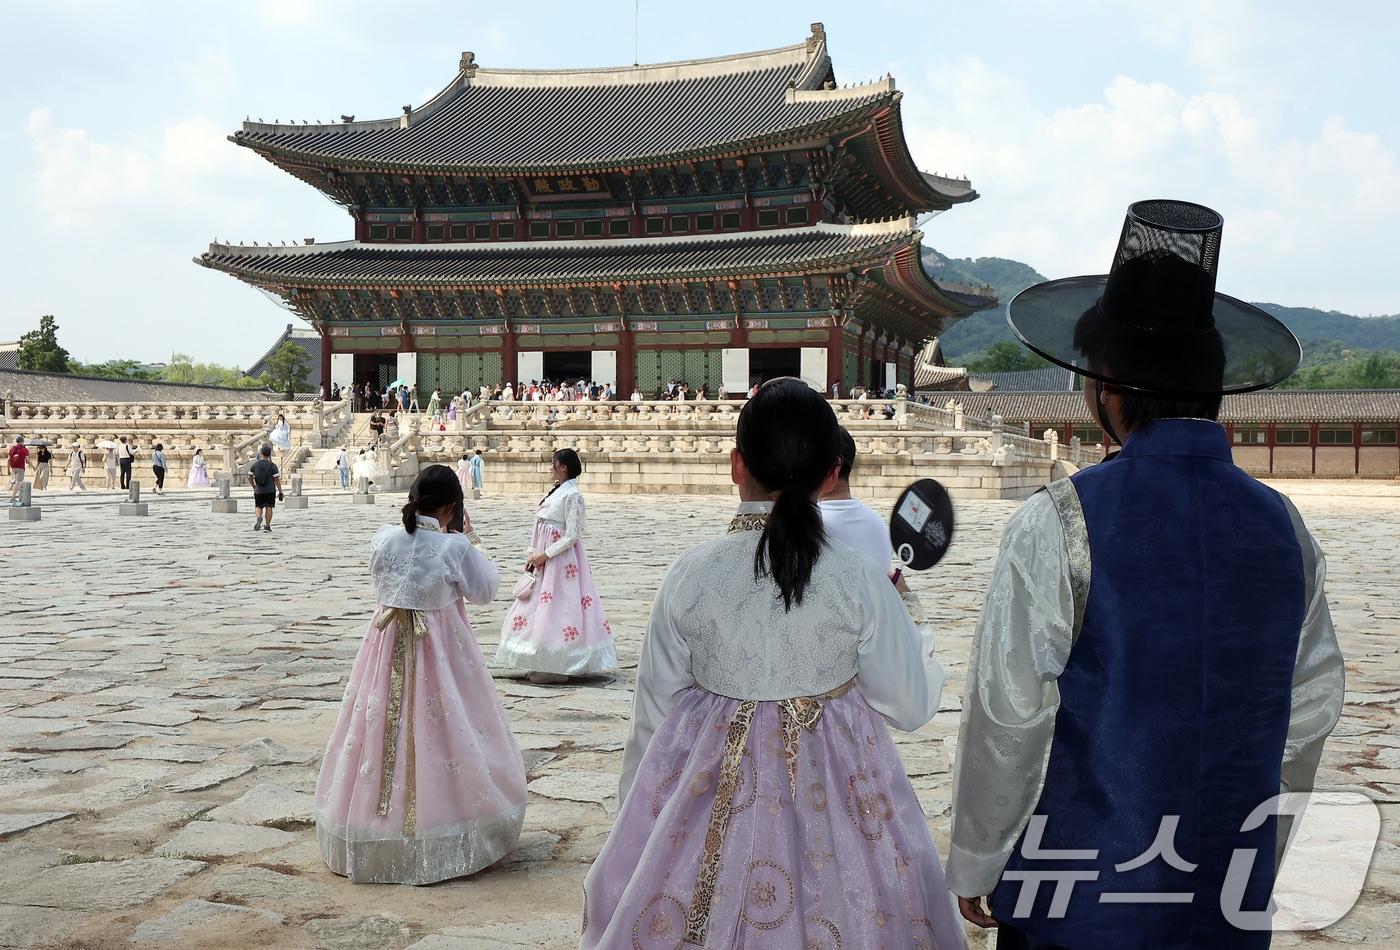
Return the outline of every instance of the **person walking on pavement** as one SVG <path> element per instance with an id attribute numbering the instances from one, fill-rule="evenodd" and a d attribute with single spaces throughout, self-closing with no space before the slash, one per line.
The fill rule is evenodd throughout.
<path id="1" fill-rule="evenodd" d="M 36 460 L 36 471 L 33 482 L 34 490 L 41 491 L 46 489 L 51 474 L 52 454 L 46 444 L 40 443 L 35 454 Z"/>
<path id="2" fill-rule="evenodd" d="M 167 462 L 163 450 L 163 443 L 157 443 L 154 448 L 152 459 L 153 469 L 155 480 L 155 494 L 163 495 L 164 478 L 167 470 Z"/>
<path id="3" fill-rule="evenodd" d="M 340 481 L 342 489 L 347 490 L 350 488 L 350 464 L 347 447 L 342 445 L 336 460 L 336 467 L 339 473 Z"/>
<path id="4" fill-rule="evenodd" d="M 69 461 L 68 470 L 70 478 L 70 491 L 80 490 L 86 492 L 87 490 L 82 478 L 86 463 L 86 458 L 79 442 L 75 441 L 72 445 Z"/>
<path id="5" fill-rule="evenodd" d="M 260 448 L 259 459 L 250 466 L 248 475 L 250 484 L 253 489 L 255 506 L 257 514 L 254 529 L 271 533 L 271 523 L 276 501 L 284 499 L 278 467 L 271 461 L 272 445 L 265 444 Z"/>
<path id="6" fill-rule="evenodd" d="M 117 451 L 117 458 L 120 470 L 120 489 L 127 490 L 130 486 L 132 467 L 136 454 L 134 447 L 126 436 L 120 436 Z"/>
<path id="7" fill-rule="evenodd" d="M 19 505 L 20 486 L 24 483 L 26 466 L 29 450 L 25 447 L 23 436 L 16 436 L 14 442 L 10 447 L 8 453 L 8 460 L 11 482 L 10 505 Z"/>

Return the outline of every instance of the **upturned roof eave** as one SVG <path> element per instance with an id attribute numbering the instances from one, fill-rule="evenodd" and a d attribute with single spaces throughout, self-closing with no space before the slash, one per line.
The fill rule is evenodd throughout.
<path id="1" fill-rule="evenodd" d="M 473 164 L 457 164 L 371 159 L 287 147 L 254 140 L 237 133 L 228 136 L 229 141 L 258 153 L 282 168 L 282 160 L 304 166 L 317 166 L 355 173 L 464 175 L 480 177 L 502 177 L 579 172 L 615 172 L 716 158 L 810 140 L 814 142 L 858 128 L 873 113 L 886 106 L 897 93 L 879 93 L 870 98 L 853 100 L 849 110 L 811 122 L 803 123 L 752 137 L 711 143 L 691 149 L 630 156 L 616 156 L 593 161 Z"/>

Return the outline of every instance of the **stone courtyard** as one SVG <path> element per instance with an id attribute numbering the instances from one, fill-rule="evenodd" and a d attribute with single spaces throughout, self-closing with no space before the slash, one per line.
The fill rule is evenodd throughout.
<path id="1" fill-rule="evenodd" d="M 375 506 L 352 506 L 346 496 L 315 494 L 307 511 L 278 511 L 273 534 L 253 534 L 246 491 L 240 515 L 211 514 L 208 494 L 180 490 L 150 501 L 148 518 L 117 518 L 118 493 L 38 495 L 44 520 L 0 527 L 0 555 L 7 603 L 0 641 L 0 946 L 100 947 L 561 948 L 576 946 L 581 882 L 610 828 L 638 652 L 653 591 L 679 548 L 724 531 L 732 502 L 722 497 L 599 496 L 590 500 L 588 546 L 622 656 L 620 678 L 566 687 L 530 686 L 505 669 L 495 674 L 528 766 L 531 796 L 521 846 L 507 860 L 471 878 L 423 888 L 350 884 L 324 869 L 313 838 L 311 798 L 320 754 L 374 601 L 365 566 L 367 541 L 379 524 L 397 519 L 398 495 L 382 495 Z M 1400 739 L 1395 730 L 1400 682 L 1400 488 L 1395 483 L 1279 482 L 1296 501 L 1329 555 L 1328 590 L 1348 669 L 1347 707 L 1325 755 L 1320 784 L 1364 786 L 1382 806 L 1384 830 L 1361 905 L 1325 933 L 1276 936 L 1274 946 L 1400 944 Z M 949 683 L 940 715 L 916 734 L 895 736 L 941 848 L 947 843 L 952 757 L 970 636 L 1000 531 L 1016 502 L 963 501 L 954 548 L 938 569 L 913 581 L 934 624 Z M 471 516 L 506 581 L 494 604 L 471 613 L 488 659 L 532 523 L 534 496 L 476 501 Z"/>

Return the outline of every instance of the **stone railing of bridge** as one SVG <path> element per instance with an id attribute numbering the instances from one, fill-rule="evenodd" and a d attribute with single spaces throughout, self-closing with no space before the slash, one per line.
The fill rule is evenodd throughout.
<path id="1" fill-rule="evenodd" d="M 16 401 L 8 404 L 0 428 L 6 443 L 23 434 L 28 440 L 45 439 L 54 445 L 55 454 L 64 459 L 75 441 L 81 444 L 93 465 L 95 443 L 126 436 L 147 459 L 156 444 L 162 444 L 173 481 L 186 475 L 196 449 L 202 450 L 212 475 L 222 471 L 241 475 L 267 439 L 279 413 L 285 417 L 291 428 L 292 451 L 277 454 L 290 473 L 313 449 L 325 447 L 342 437 L 354 421 L 349 402 L 187 403 L 92 402 L 34 403 Z"/>
<path id="2" fill-rule="evenodd" d="M 742 401 L 495 403 L 477 404 L 454 420 L 435 423 L 419 415 L 404 422 L 406 432 L 390 448 L 387 462 L 395 472 L 416 474 L 421 464 L 454 464 L 459 457 L 482 451 L 493 490 L 533 491 L 544 485 L 551 453 L 560 446 L 573 446 L 584 459 L 589 490 L 614 493 L 726 493 L 732 490 L 728 458 Z M 917 477 L 938 477 L 956 496 L 1022 498 L 1053 478 L 1099 460 L 1097 450 L 1060 445 L 1054 432 L 1038 439 L 1004 425 L 1000 418 L 974 419 L 954 410 L 924 406 L 901 399 L 832 400 L 833 410 L 855 439 L 859 456 L 852 483 L 859 493 L 890 498 Z M 392 477 L 388 484 L 402 488 L 403 477 Z"/>

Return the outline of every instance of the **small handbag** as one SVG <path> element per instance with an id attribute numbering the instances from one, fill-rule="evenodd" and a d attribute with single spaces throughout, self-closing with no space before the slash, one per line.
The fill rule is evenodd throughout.
<path id="1" fill-rule="evenodd" d="M 532 594 L 535 582 L 535 575 L 531 572 L 525 572 L 514 584 L 512 592 L 514 597 L 518 600 L 528 600 Z"/>

